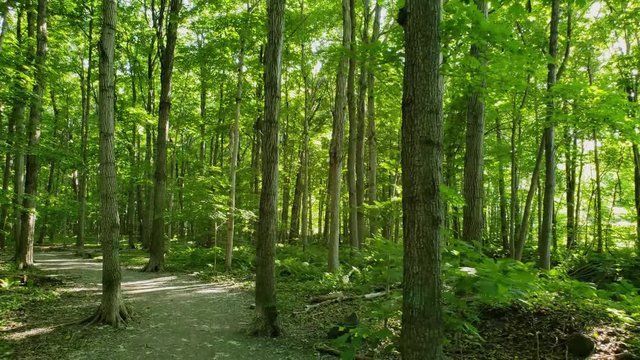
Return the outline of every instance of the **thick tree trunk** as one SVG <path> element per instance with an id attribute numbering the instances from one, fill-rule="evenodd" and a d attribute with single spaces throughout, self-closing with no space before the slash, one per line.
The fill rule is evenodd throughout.
<path id="1" fill-rule="evenodd" d="M 235 114 L 234 121 L 230 130 L 229 153 L 229 180 L 230 186 L 228 204 L 229 207 L 227 217 L 227 236 L 225 260 L 225 271 L 231 271 L 232 265 L 234 235 L 236 192 L 236 171 L 238 159 L 239 143 L 239 124 L 241 113 L 242 94 L 244 67 L 244 39 L 240 38 L 240 48 L 238 65 L 237 82 L 235 104 Z"/>
<path id="2" fill-rule="evenodd" d="M 278 180 L 278 129 L 280 106 L 282 58 L 282 49 L 284 40 L 285 0 L 269 0 L 267 12 L 268 40 L 265 53 L 265 100 L 262 151 L 262 188 L 260 200 L 257 244 L 256 245 L 256 315 L 255 332 L 258 335 L 274 337 L 281 335 L 281 330 L 276 303 L 275 274 L 275 244 L 277 240 L 277 212 Z"/>
<path id="3" fill-rule="evenodd" d="M 103 256 L 102 283 L 102 294 L 101 303 L 95 315 L 88 321 L 107 324 L 117 327 L 126 323 L 130 318 L 129 313 L 123 302 L 121 291 L 121 272 L 119 260 L 119 221 L 117 203 L 115 144 L 114 134 L 115 130 L 114 112 L 115 90 L 114 77 L 115 73 L 114 64 L 114 55 L 117 5 L 115 0 L 102 0 L 102 16 L 103 20 L 100 44 L 99 85 L 99 93 L 98 108 L 100 128 L 99 168 L 98 185 L 100 197 L 100 213 L 99 240 L 102 246 Z"/>
<path id="4" fill-rule="evenodd" d="M 350 0 L 342 0 L 342 14 L 343 22 L 342 45 L 342 52 L 338 67 L 336 78 L 336 85 L 335 102 L 333 112 L 333 118 L 332 135 L 329 154 L 330 169 L 329 170 L 329 189 L 328 193 L 329 197 L 328 207 L 329 227 L 329 234 L 328 241 L 329 245 L 328 268 L 329 272 L 335 272 L 339 267 L 340 218 L 340 201 L 341 179 L 342 161 L 344 142 L 344 132 L 345 108 L 347 101 L 347 77 L 349 58 L 349 53 L 351 49 L 351 29 Z"/>
<path id="5" fill-rule="evenodd" d="M 441 301 L 441 226 L 443 217 L 440 190 L 442 162 L 443 124 L 443 80 L 439 71 L 441 62 L 439 34 L 442 2 L 430 0 L 419 1 L 407 0 L 399 19 L 404 28 L 405 55 L 402 112 L 402 162 L 404 260 L 402 328 L 400 343 L 402 358 L 406 360 L 428 359 L 438 360 L 443 358 L 442 344 L 443 332 Z"/>
<path id="6" fill-rule="evenodd" d="M 148 264 L 144 267 L 144 271 L 155 272 L 164 270 L 165 240 L 164 229 L 165 225 L 164 216 L 165 210 L 167 171 L 167 151 L 169 127 L 169 119 L 171 103 L 171 90 L 174 55 L 176 43 L 180 9 L 182 5 L 181 0 L 170 0 L 167 23 L 168 22 L 165 47 L 161 49 L 161 84 L 158 131 L 156 142 L 156 156 L 154 180 L 153 215 L 150 250 L 150 258 Z"/>
<path id="7" fill-rule="evenodd" d="M 47 49 L 47 0 L 37 0 L 37 40 L 35 60 L 35 82 L 31 99 L 29 122 L 27 131 L 28 139 L 28 147 L 26 161 L 25 192 L 22 207 L 20 240 L 16 255 L 16 268 L 22 269 L 33 265 L 33 251 L 36 215 L 36 204 L 39 164 L 37 152 L 40 139 L 40 130 L 42 114 L 42 107 L 46 73 L 45 65 Z"/>
<path id="8" fill-rule="evenodd" d="M 484 58 L 484 45 L 476 43 L 471 45 L 470 55 L 482 65 L 471 74 L 472 78 L 468 95 L 467 106 L 466 145 L 464 167 L 464 179 L 463 192 L 465 203 L 463 210 L 463 237 L 465 241 L 477 243 L 482 246 L 484 225 L 483 210 L 483 202 L 484 198 L 483 189 L 484 158 L 483 154 L 484 146 L 485 107 L 483 91 L 486 86 L 483 66 L 486 62 Z M 476 0 L 475 3 L 478 9 L 486 19 L 488 10 L 487 3 L 483 0 Z"/>
<path id="9" fill-rule="evenodd" d="M 559 6 L 559 0 L 552 0 L 550 29 L 549 48 L 548 57 L 549 55 L 547 83 L 546 118 L 546 127 L 544 130 L 545 138 L 545 179 L 542 222 L 541 232 L 538 247 L 539 260 L 538 265 L 544 270 L 550 269 L 551 263 L 551 259 L 550 244 L 552 243 L 553 229 L 554 200 L 556 179 L 555 174 L 555 132 L 553 124 L 553 120 L 555 108 L 552 91 L 556 81 L 556 62 L 558 50 Z"/>

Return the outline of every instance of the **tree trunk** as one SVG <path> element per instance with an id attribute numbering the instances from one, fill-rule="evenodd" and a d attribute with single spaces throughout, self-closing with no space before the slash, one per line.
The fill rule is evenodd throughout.
<path id="1" fill-rule="evenodd" d="M 602 218 L 602 209 L 601 180 L 600 163 L 598 147 L 598 142 L 596 130 L 593 130 L 594 150 L 595 178 L 595 214 L 596 234 L 597 252 L 602 254 L 603 250 Z"/>
<path id="2" fill-rule="evenodd" d="M 467 103 L 467 119 L 466 146 L 464 166 L 464 181 L 463 192 L 465 203 L 463 210 L 463 240 L 482 245 L 484 224 L 483 211 L 483 187 L 484 159 L 483 155 L 484 145 L 485 106 L 483 93 L 486 86 L 486 80 L 483 74 L 485 65 L 483 44 L 473 43 L 469 54 L 480 63 L 480 67 L 471 74 L 472 80 L 470 86 Z M 474 0 L 477 8 L 486 19 L 488 12 L 487 3 L 483 0 Z"/>
<path id="3" fill-rule="evenodd" d="M 117 5 L 115 0 L 102 0 L 102 30 L 100 43 L 99 90 L 98 110 L 100 123 L 99 172 L 100 215 L 99 238 L 102 247 L 103 255 L 102 284 L 102 299 L 96 314 L 88 321 L 107 324 L 117 327 L 126 323 L 130 318 L 129 313 L 123 302 L 121 291 L 121 272 L 119 260 L 119 221 L 117 203 L 115 144 L 114 134 L 115 130 L 114 111 L 115 93 L 114 74 L 114 55 Z"/>
<path id="4" fill-rule="evenodd" d="M 31 98 L 29 122 L 27 131 L 28 139 L 28 148 L 26 160 L 25 193 L 22 206 L 20 238 L 16 256 L 16 268 L 22 269 L 33 265 L 33 251 L 36 215 L 36 204 L 39 164 L 37 152 L 40 139 L 40 130 L 42 114 L 42 106 L 46 74 L 45 64 L 47 49 L 47 0 L 38 0 L 37 7 L 37 40 L 35 60 L 35 83 L 33 87 L 33 94 Z"/>
<path id="5" fill-rule="evenodd" d="M 86 83 L 85 85 L 84 67 L 84 63 L 81 69 L 81 74 L 80 78 L 82 97 L 81 143 L 81 163 L 79 171 L 78 204 L 79 202 L 78 213 L 78 221 L 76 231 L 76 249 L 80 254 L 83 250 L 85 241 L 86 215 L 87 203 L 86 199 L 87 185 L 87 166 L 88 168 L 87 157 L 88 135 L 90 107 L 92 90 L 91 89 L 92 82 L 91 77 L 92 69 L 93 39 L 92 40 L 93 30 L 93 5 L 91 5 L 87 43 L 88 55 L 88 63 L 86 77 Z"/>
<path id="6" fill-rule="evenodd" d="M 17 80 L 17 84 L 13 100 L 13 108 L 10 116 L 15 126 L 14 130 L 13 151 L 14 149 L 13 170 L 14 175 L 12 207 L 13 209 L 13 224 L 12 233 L 17 249 L 21 236 L 21 206 L 24 189 L 24 177 L 25 163 L 24 150 L 25 136 L 24 121 L 26 101 L 29 97 L 26 80 L 29 76 L 27 66 L 27 61 L 20 59 L 18 66 L 20 74 L 23 78 Z M 22 10 L 19 9 L 17 19 L 16 40 L 18 45 L 20 45 L 19 51 L 26 59 L 28 56 L 25 50 L 25 45 L 22 39 L 21 20 L 22 22 Z M 32 12 L 28 12 L 27 17 L 27 28 L 30 35 L 33 31 L 33 17 Z"/>
<path id="7" fill-rule="evenodd" d="M 509 228 L 507 216 L 507 201 L 505 191 L 505 173 L 503 164 L 501 158 L 498 158 L 498 185 L 499 201 L 500 235 L 503 248 L 503 252 L 505 256 L 510 255 Z M 501 125 L 499 120 L 496 116 L 496 138 L 498 146 L 502 147 L 502 142 Z"/>
<path id="8" fill-rule="evenodd" d="M 521 260 L 524 247 L 529 228 L 531 211 L 534 196 L 538 185 L 540 172 L 540 167 L 544 150 L 544 145 L 546 141 L 544 135 L 540 141 L 535 164 L 533 171 L 529 190 L 527 196 L 524 211 L 522 216 L 522 220 L 517 228 L 518 230 L 514 244 L 515 251 L 511 254 L 515 260 Z"/>
<path id="9" fill-rule="evenodd" d="M 161 49 L 161 84 L 158 132 L 156 142 L 156 156 L 154 180 L 153 217 L 149 261 L 143 271 L 155 272 L 164 270 L 165 237 L 164 230 L 165 223 L 164 219 L 166 192 L 167 168 L 167 150 L 171 101 L 171 90 L 174 55 L 176 43 L 180 9 L 182 5 L 181 0 L 171 0 L 169 5 L 168 22 L 165 47 Z M 165 12 L 161 9 L 161 14 Z"/>
<path id="10" fill-rule="evenodd" d="M 333 122 L 329 156 L 330 167 L 329 172 L 329 189 L 328 193 L 329 197 L 328 211 L 329 221 L 329 235 L 328 239 L 329 245 L 328 268 L 329 272 L 335 272 L 339 267 L 340 216 L 340 201 L 341 179 L 342 161 L 344 142 L 344 132 L 345 108 L 347 100 L 347 77 L 345 76 L 348 71 L 349 55 L 351 48 L 351 28 L 350 0 L 342 0 L 342 14 L 343 22 L 342 45 L 342 52 L 338 67 L 336 78 L 336 85 L 335 102 L 333 112 Z"/>
<path id="11" fill-rule="evenodd" d="M 542 222 L 541 233 L 539 239 L 538 249 L 539 257 L 539 266 L 544 270 L 550 270 L 551 260 L 550 244 L 552 243 L 555 185 L 556 181 L 555 176 L 555 132 L 553 124 L 555 107 L 552 91 L 556 81 L 556 63 L 558 48 L 559 4 L 559 0 L 552 0 L 551 19 L 550 26 L 548 74 L 547 79 L 546 126 L 544 130 L 545 138 L 545 179 Z"/>
<path id="12" fill-rule="evenodd" d="M 574 133 L 571 133 L 571 130 L 567 130 L 567 133 L 565 137 L 566 149 L 566 189 L 567 193 L 566 197 L 567 205 L 567 236 L 566 245 L 569 250 L 573 249 L 576 244 L 575 196 L 576 188 L 576 165 L 577 139 Z"/>
<path id="13" fill-rule="evenodd" d="M 241 112 L 242 93 L 244 64 L 244 38 L 240 38 L 240 48 L 238 66 L 237 83 L 235 103 L 235 118 L 230 131 L 229 152 L 229 180 L 230 186 L 228 204 L 229 207 L 227 217 L 227 237 L 225 263 L 225 271 L 231 271 L 232 265 L 234 234 L 234 223 L 236 196 L 236 170 L 238 158 L 239 140 L 239 124 Z"/>
<path id="14" fill-rule="evenodd" d="M 288 240 L 293 241 L 299 238 L 300 222 L 301 209 L 302 201 L 302 170 L 303 154 L 301 150 L 300 155 L 300 160 L 301 166 L 298 172 L 297 172 L 291 213 L 291 217 L 290 230 Z"/>
<path id="15" fill-rule="evenodd" d="M 351 250 L 359 247 L 358 243 L 359 239 L 358 228 L 358 205 L 357 190 L 356 167 L 356 161 L 358 128 L 359 124 L 356 115 L 355 92 L 355 79 L 356 61 L 354 53 L 356 36 L 355 28 L 356 23 L 355 14 L 355 0 L 349 0 L 350 34 L 350 48 L 348 62 L 347 91 L 347 103 L 349 123 L 349 136 L 348 147 L 347 170 L 347 181 L 349 212 L 348 223 L 350 244 Z"/>
<path id="16" fill-rule="evenodd" d="M 402 110 L 402 146 L 401 160 L 402 166 L 404 259 L 402 329 L 400 341 L 400 348 L 403 360 L 431 359 L 438 360 L 443 358 L 442 344 L 443 338 L 443 329 L 441 303 L 441 226 L 443 217 L 440 192 L 442 160 L 443 127 L 443 80 L 439 71 L 441 63 L 439 32 L 440 32 L 441 1 L 422 1 L 408 0 L 400 13 L 399 19 L 404 28 L 405 55 Z"/>
<path id="17" fill-rule="evenodd" d="M 368 59 L 367 90 L 367 109 L 366 113 L 367 117 L 368 165 L 368 204 L 373 206 L 377 200 L 377 145 L 376 128 L 375 105 L 375 71 L 374 56 L 370 55 Z M 370 44 L 377 45 L 380 36 L 381 8 L 380 1 L 376 0 L 373 30 Z M 371 235 L 376 235 L 378 226 L 378 218 L 372 215 L 369 220 L 369 231 Z"/>
<path id="18" fill-rule="evenodd" d="M 276 337 L 281 334 L 281 330 L 276 303 L 275 274 L 275 246 L 277 234 L 278 158 L 278 129 L 280 106 L 282 58 L 282 50 L 284 38 L 285 0 L 269 0 L 267 12 L 268 40 L 265 53 L 265 100 L 262 151 L 262 187 L 260 199 L 258 233 L 256 252 L 256 315 L 255 334 L 265 336 Z"/>

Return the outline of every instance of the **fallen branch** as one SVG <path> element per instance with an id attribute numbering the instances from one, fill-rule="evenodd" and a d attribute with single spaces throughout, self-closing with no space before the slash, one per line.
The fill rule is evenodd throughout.
<path id="1" fill-rule="evenodd" d="M 341 292 L 333 292 L 335 293 L 331 293 L 314 297 L 310 298 L 309 302 L 313 304 L 320 303 L 329 300 L 335 300 L 333 299 L 344 297 L 344 294 Z"/>
<path id="2" fill-rule="evenodd" d="M 341 358 L 342 352 L 339 350 L 335 349 L 323 344 L 318 344 L 314 347 L 316 351 L 322 354 L 331 355 L 336 357 Z M 359 355 L 355 355 L 354 359 L 359 360 L 373 360 L 373 358 L 365 356 Z"/>
<path id="3" fill-rule="evenodd" d="M 351 296 L 345 296 L 341 293 L 335 293 L 342 296 L 335 296 L 323 301 L 314 304 L 310 304 L 305 306 L 305 310 L 302 312 L 308 312 L 313 309 L 334 303 L 359 299 L 371 300 L 377 298 L 382 297 L 388 294 L 388 291 L 376 292 L 363 295 Z"/>

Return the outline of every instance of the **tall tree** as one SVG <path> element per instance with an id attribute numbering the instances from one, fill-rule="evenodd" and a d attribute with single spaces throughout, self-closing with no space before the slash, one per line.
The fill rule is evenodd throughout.
<path id="1" fill-rule="evenodd" d="M 255 334 L 263 336 L 277 337 L 282 333 L 276 303 L 275 274 L 275 244 L 277 240 L 277 223 L 278 165 L 279 160 L 278 139 L 281 86 L 282 52 L 284 39 L 285 13 L 285 0 L 269 0 L 267 8 L 267 27 L 268 31 L 265 55 L 265 69 L 264 73 L 265 91 L 265 101 L 262 144 L 262 179 L 256 249 L 256 313 Z"/>
<path id="2" fill-rule="evenodd" d="M 336 75 L 336 86 L 335 99 L 333 113 L 333 119 L 332 134 L 329 153 L 329 189 L 328 193 L 329 197 L 328 212 L 329 220 L 329 247 L 328 268 L 330 272 L 335 272 L 339 267 L 340 214 L 340 199 L 342 160 L 344 143 L 345 108 L 347 104 L 347 76 L 349 59 L 349 55 L 351 48 L 351 27 L 350 0 L 342 0 L 342 16 L 343 20 L 342 29 L 342 51 Z"/>
<path id="3" fill-rule="evenodd" d="M 422 359 L 438 360 L 443 358 L 442 346 L 443 330 L 441 304 L 441 251 L 440 247 L 441 239 L 442 209 L 440 191 L 442 164 L 443 118 L 443 81 L 439 71 L 441 63 L 440 38 L 441 0 L 407 0 L 397 19 L 404 29 L 405 56 L 402 105 L 402 151 L 401 155 L 403 195 L 402 199 L 404 250 L 402 324 L 400 347 L 403 359 L 407 360 Z"/>
<path id="4" fill-rule="evenodd" d="M 358 117 L 356 116 L 355 87 L 356 57 L 354 53 L 356 37 L 355 0 L 349 0 L 350 36 L 350 48 L 348 62 L 347 91 L 347 104 L 349 124 L 349 131 L 347 165 L 347 180 L 349 213 L 349 235 L 351 248 L 357 248 L 359 239 L 358 230 L 358 206 L 357 191 L 356 162 L 358 139 Z"/>
<path id="5" fill-rule="evenodd" d="M 121 272 L 119 258 L 119 239 L 120 223 L 118 213 L 117 200 L 115 144 L 115 121 L 114 114 L 115 92 L 115 71 L 114 67 L 117 8 L 116 0 L 102 0 L 102 16 L 101 37 L 99 47 L 99 90 L 98 107 L 100 139 L 99 148 L 99 165 L 98 188 L 100 196 L 100 215 L 99 238 L 102 248 L 103 256 L 102 279 L 102 298 L 96 314 L 88 319 L 88 323 L 103 323 L 118 327 L 125 324 L 130 318 L 129 311 L 123 302 L 121 290 Z"/>
<path id="6" fill-rule="evenodd" d="M 240 34 L 240 47 L 238 59 L 237 82 L 235 102 L 235 114 L 234 121 L 231 127 L 229 146 L 229 181 L 230 185 L 228 205 L 229 205 L 227 220 L 227 237 L 225 263 L 225 267 L 226 271 L 230 271 L 232 266 L 233 246 L 234 240 L 234 231 L 236 199 L 236 171 L 238 159 L 239 139 L 239 124 L 241 113 L 242 94 L 243 86 L 244 62 L 245 42 L 244 35 Z M 250 12 L 251 10 L 248 6 L 247 11 Z"/>
<path id="7" fill-rule="evenodd" d="M 76 232 L 76 246 L 78 253 L 83 251 L 85 239 L 86 218 L 87 202 L 86 196 L 87 190 L 87 159 L 88 153 L 89 116 L 91 107 L 92 85 L 92 79 L 91 75 L 92 71 L 93 37 L 93 16 L 94 14 L 93 1 L 88 5 L 89 11 L 89 20 L 87 38 L 87 48 L 88 54 L 86 76 L 83 63 L 80 72 L 80 79 L 82 103 L 81 138 L 81 164 L 79 173 L 78 192 L 78 200 L 79 204 L 78 211 L 78 220 Z"/>
<path id="8" fill-rule="evenodd" d="M 559 0 L 552 0 L 550 30 L 548 57 L 549 55 L 547 81 L 546 122 L 544 131 L 545 157 L 545 175 L 542 224 L 538 247 L 539 265 L 542 269 L 550 270 L 551 260 L 551 256 L 550 247 L 553 235 L 553 230 L 554 199 L 556 182 L 555 171 L 555 129 L 553 124 L 554 118 L 555 107 L 553 95 L 553 88 L 556 82 L 557 70 L 556 62 L 558 51 L 559 5 Z"/>
<path id="9" fill-rule="evenodd" d="M 149 262 L 144 266 L 144 271 L 155 272 L 164 271 L 165 239 L 165 221 L 164 216 L 165 210 L 167 171 L 167 153 L 169 129 L 169 120 L 171 104 L 171 93 L 173 66 L 180 12 L 182 4 L 181 0 L 170 0 L 167 18 L 166 41 L 160 48 L 161 58 L 161 87 L 159 113 L 156 144 L 156 156 L 154 180 L 153 217 Z M 164 18 L 165 6 L 165 1 L 163 1 L 160 11 L 160 19 Z"/>
<path id="10" fill-rule="evenodd" d="M 38 181 L 39 163 L 37 151 L 40 140 L 43 98 L 46 76 L 46 70 L 45 66 L 47 50 L 47 0 L 37 0 L 37 33 L 35 63 L 35 82 L 33 88 L 33 94 L 31 98 L 29 120 L 27 132 L 28 142 L 26 161 L 25 194 L 23 200 L 21 216 L 21 230 L 16 253 L 16 268 L 22 269 L 33 265 L 33 251 L 36 216 L 36 202 Z"/>
<path id="11" fill-rule="evenodd" d="M 464 185 L 463 192 L 465 203 L 463 210 L 463 239 L 470 242 L 478 242 L 482 245 L 484 224 L 483 212 L 484 184 L 483 180 L 484 168 L 484 137 L 485 111 L 484 90 L 486 83 L 483 66 L 486 62 L 484 58 L 484 45 L 479 40 L 471 45 L 470 55 L 481 65 L 472 70 L 471 81 L 467 101 L 467 107 L 466 146 L 464 166 Z M 475 0 L 476 8 L 486 19 L 488 12 L 487 3 L 483 0 Z M 474 24 L 474 30 L 479 31 L 483 26 L 479 24 Z"/>
<path id="12" fill-rule="evenodd" d="M 371 54 L 368 59 L 369 64 L 367 78 L 367 108 L 366 112 L 367 118 L 367 136 L 368 158 L 368 169 L 367 173 L 368 187 L 368 204 L 373 206 L 377 200 L 377 174 L 378 160 L 375 107 L 375 74 L 373 58 Z M 376 0 L 373 30 L 372 36 L 370 40 L 370 44 L 377 45 L 380 35 L 381 10 L 382 8 L 379 1 Z M 374 236 L 377 231 L 377 219 L 373 216 L 370 220 L 370 227 L 369 232 Z"/>

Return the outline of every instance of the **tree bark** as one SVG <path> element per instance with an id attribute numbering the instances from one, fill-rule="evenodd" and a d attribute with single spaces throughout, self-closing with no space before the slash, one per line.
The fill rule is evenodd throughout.
<path id="1" fill-rule="evenodd" d="M 576 162 L 577 142 L 575 134 L 571 132 L 568 128 L 565 136 L 566 152 L 565 157 L 566 167 L 566 183 L 567 219 L 567 223 L 566 227 L 567 231 L 566 247 L 570 250 L 574 248 L 576 243 L 575 199 L 576 183 Z"/>
<path id="2" fill-rule="evenodd" d="M 14 124 L 13 157 L 13 175 L 14 173 L 12 206 L 13 210 L 12 219 L 13 222 L 12 235 L 18 249 L 21 236 L 21 213 L 22 199 L 24 191 L 24 179 L 25 162 L 24 151 L 25 135 L 24 122 L 26 102 L 29 97 L 26 79 L 29 76 L 27 66 L 27 61 L 20 59 L 17 65 L 21 78 L 17 80 L 15 92 L 13 98 L 13 105 L 10 117 Z M 19 47 L 19 52 L 26 58 L 30 57 L 25 49 L 22 33 L 22 10 L 18 10 L 18 21 L 16 31 L 16 40 Z M 33 13 L 28 11 L 27 18 L 27 28 L 28 36 L 32 38 L 33 28 Z"/>
<path id="3" fill-rule="evenodd" d="M 240 44 L 240 48 L 238 66 L 236 95 L 235 102 L 235 118 L 230 131 L 229 152 L 229 180 L 230 186 L 228 204 L 229 207 L 227 217 L 227 237 L 225 263 L 225 271 L 231 271 L 232 265 L 234 234 L 234 223 L 236 196 L 236 171 L 238 158 L 239 140 L 239 124 L 241 113 L 242 92 L 244 68 L 244 39 L 241 34 Z"/>
<path id="4" fill-rule="evenodd" d="M 595 178 L 595 209 L 594 213 L 596 228 L 595 238 L 597 245 L 597 252 L 602 254 L 603 250 L 603 244 L 602 221 L 602 200 L 600 163 L 598 147 L 598 140 L 596 130 L 593 130 L 594 150 Z"/>
<path id="5" fill-rule="evenodd" d="M 329 189 L 328 193 L 329 197 L 328 211 L 329 223 L 329 235 L 328 240 L 329 246 L 328 269 L 331 272 L 335 272 L 339 267 L 340 218 L 340 198 L 342 161 L 344 142 L 344 132 L 345 108 L 347 100 L 347 77 L 345 76 L 348 71 L 349 55 L 351 48 L 351 28 L 350 0 L 342 0 L 342 14 L 343 22 L 342 45 L 342 52 L 336 76 L 336 89 L 333 116 L 332 136 L 330 145 L 329 158 L 330 167 L 329 172 Z"/>
<path id="6" fill-rule="evenodd" d="M 546 141 L 544 135 L 540 141 L 535 164 L 533 171 L 529 190 L 527 196 L 524 211 L 522 216 L 522 220 L 517 228 L 518 230 L 514 244 L 514 251 L 512 255 L 515 260 L 521 260 L 525 242 L 528 233 L 531 215 L 531 210 L 535 193 L 539 183 L 540 167 L 545 147 L 544 145 Z"/>
<path id="7" fill-rule="evenodd" d="M 482 245 L 484 224 L 483 211 L 484 192 L 483 188 L 484 158 L 483 154 L 484 148 L 484 136 L 485 114 L 484 91 L 486 84 L 483 67 L 487 64 L 484 58 L 484 44 L 475 43 L 471 45 L 470 55 L 480 64 L 478 68 L 473 70 L 471 76 L 472 78 L 468 95 L 467 108 L 466 152 L 465 150 L 463 193 L 465 202 L 463 210 L 463 240 Z M 483 0 L 475 0 L 476 6 L 486 20 L 488 12 L 487 3 Z"/>
<path id="8" fill-rule="evenodd" d="M 347 165 L 347 183 L 348 193 L 349 215 L 348 222 L 350 246 L 351 250 L 359 248 L 358 242 L 359 240 L 358 227 L 358 208 L 356 163 L 359 119 L 356 115 L 355 92 L 355 79 L 356 61 L 354 53 L 356 37 L 355 0 L 349 0 L 350 34 L 350 48 L 348 62 L 347 89 L 347 104 L 349 123 L 349 135 Z"/>
<path id="9" fill-rule="evenodd" d="M 16 256 L 16 268 L 22 269 L 33 265 L 33 251 L 36 215 L 36 204 L 39 164 L 37 152 L 40 139 L 40 130 L 42 114 L 42 106 L 46 75 L 45 65 L 47 50 L 47 0 L 37 0 L 37 33 L 35 63 L 35 82 L 31 99 L 29 121 L 27 132 L 28 138 L 28 148 L 26 160 L 25 193 L 22 206 L 20 238 Z"/>
<path id="10" fill-rule="evenodd" d="M 169 127 L 169 119 L 171 103 L 171 90 L 174 55 L 176 43 L 180 9 L 182 5 L 181 0 L 170 0 L 167 23 L 166 45 L 161 50 L 161 86 L 159 115 L 156 145 L 156 156 L 154 180 L 153 217 L 150 250 L 150 259 L 143 271 L 158 272 L 164 270 L 165 237 L 164 230 L 165 224 L 164 217 L 165 209 L 167 170 L 167 151 Z M 161 8 L 161 17 L 164 12 Z"/>
<path id="11" fill-rule="evenodd" d="M 402 111 L 402 132 L 401 152 L 403 197 L 402 196 L 404 249 L 402 324 L 400 347 L 403 360 L 427 359 L 438 360 L 443 358 L 442 344 L 443 332 L 441 301 L 441 227 L 443 217 L 440 190 L 442 162 L 443 128 L 443 80 L 439 71 L 441 63 L 440 44 L 440 35 L 441 2 L 432 0 L 407 0 L 398 20 L 404 28 L 404 40 L 405 54 Z"/>
<path id="12" fill-rule="evenodd" d="M 367 90 L 367 109 L 366 113 L 367 117 L 368 169 L 367 175 L 368 179 L 368 204 L 373 206 L 377 200 L 377 142 L 376 127 L 375 104 L 375 71 L 374 56 L 370 55 L 368 59 Z M 381 7 L 380 2 L 376 0 L 373 31 L 370 43 L 376 46 L 380 38 Z M 378 220 L 377 216 L 371 216 L 369 220 L 369 231 L 371 235 L 376 235 L 378 226 Z"/>
<path id="13" fill-rule="evenodd" d="M 277 237 L 278 155 L 278 129 L 280 106 L 282 58 L 282 49 L 284 40 L 285 0 L 268 0 L 267 17 L 268 40 L 265 53 L 265 100 L 262 149 L 262 186 L 259 211 L 258 234 L 256 248 L 256 313 L 255 334 L 265 336 L 276 337 L 281 334 L 281 330 L 276 303 L 275 274 L 275 245 Z"/>
<path id="14" fill-rule="evenodd" d="M 539 258 L 538 265 L 544 270 L 550 270 L 551 260 L 550 244 L 552 244 L 553 230 L 554 199 L 556 182 L 555 171 L 555 132 L 553 122 L 555 108 L 552 90 L 556 82 L 556 62 L 558 50 L 559 4 L 559 0 L 552 0 L 550 29 L 549 48 L 548 57 L 549 55 L 547 83 L 546 118 L 546 126 L 544 130 L 545 138 L 545 176 L 543 208 L 542 224 L 538 247 Z"/>
<path id="15" fill-rule="evenodd" d="M 114 67 L 114 56 L 117 6 L 115 0 L 102 0 L 102 27 L 100 44 L 99 83 L 99 92 L 98 107 L 100 131 L 99 164 L 98 186 L 100 197 L 100 216 L 99 237 L 103 253 L 102 286 L 102 294 L 101 303 L 95 315 L 88 321 L 107 324 L 117 327 L 125 324 L 130 318 L 129 312 L 123 302 L 121 291 L 121 272 L 119 260 L 119 231 L 120 227 L 117 204 L 115 144 L 114 134 L 115 130 L 114 107 L 115 98 Z"/>
<path id="16" fill-rule="evenodd" d="M 500 157 L 498 160 L 498 187 L 499 201 L 500 237 L 502 244 L 504 256 L 510 255 L 509 228 L 507 210 L 507 200 L 505 192 L 505 173 L 503 164 Z M 498 146 L 502 147 L 502 140 L 501 125 L 499 120 L 496 116 L 496 138 Z"/>
<path id="17" fill-rule="evenodd" d="M 81 71 L 80 81 L 82 97 L 82 102 L 81 139 L 81 163 L 79 171 L 78 194 L 78 219 L 76 231 L 76 249 L 78 253 L 82 253 L 85 241 L 86 218 L 87 200 L 86 202 L 87 182 L 87 154 L 89 119 L 92 88 L 91 72 L 92 74 L 93 34 L 93 5 L 91 5 L 89 15 L 90 15 L 87 41 L 88 57 L 88 62 L 86 78 L 84 74 L 84 64 L 82 64 Z"/>

